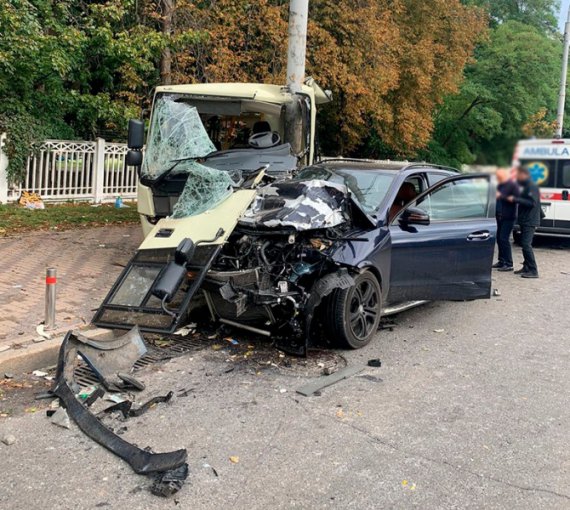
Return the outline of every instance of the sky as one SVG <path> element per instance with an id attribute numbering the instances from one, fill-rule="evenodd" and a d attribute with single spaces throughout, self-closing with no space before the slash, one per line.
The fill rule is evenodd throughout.
<path id="1" fill-rule="evenodd" d="M 570 0 L 561 0 L 561 10 L 559 18 L 559 26 L 562 32 L 564 31 L 564 27 L 567 17 L 568 13 L 568 9 L 570 5 Z"/>

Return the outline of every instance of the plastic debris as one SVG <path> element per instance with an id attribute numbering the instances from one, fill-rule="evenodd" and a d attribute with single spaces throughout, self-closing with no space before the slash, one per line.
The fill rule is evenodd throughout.
<path id="1" fill-rule="evenodd" d="M 163 497 L 170 497 L 179 491 L 182 487 L 189 473 L 188 464 L 184 463 L 183 465 L 175 469 L 160 473 L 156 478 L 154 483 L 151 488 L 152 494 Z"/>
<path id="2" fill-rule="evenodd" d="M 70 420 L 66 410 L 62 407 L 59 407 L 54 413 L 51 417 L 51 423 L 58 426 L 63 428 L 70 429 Z"/>
<path id="3" fill-rule="evenodd" d="M 31 373 L 35 376 L 38 377 L 44 377 L 48 375 L 48 373 L 40 370 L 35 370 Z"/>
<path id="4" fill-rule="evenodd" d="M 16 442 L 16 438 L 14 435 L 8 434 L 2 438 L 2 442 L 7 445 L 9 446 L 15 443 Z"/>
<path id="5" fill-rule="evenodd" d="M 40 325 L 36 326 L 36 332 L 42 337 L 46 339 L 51 339 L 51 334 L 47 333 L 45 330 L 45 325 L 43 324 L 38 324 Z"/>
<path id="6" fill-rule="evenodd" d="M 228 342 L 232 345 L 239 345 L 239 343 L 236 339 L 229 337 L 227 337 L 223 339 Z"/>
<path id="7" fill-rule="evenodd" d="M 500 296 L 501 296 L 501 292 L 497 289 L 495 289 L 497 288 L 493 289 L 493 296 L 497 297 Z"/>
<path id="8" fill-rule="evenodd" d="M 375 359 L 370 359 L 367 364 L 368 364 L 369 367 L 381 367 L 381 360 L 377 358 Z"/>
<path id="9" fill-rule="evenodd" d="M 446 330 L 442 329 L 434 329 L 434 332 L 437 333 L 442 333 Z"/>
<path id="10" fill-rule="evenodd" d="M 29 209 L 45 209 L 45 206 L 40 196 L 36 193 L 25 191 L 23 191 L 19 200 L 19 204 Z"/>
<path id="11" fill-rule="evenodd" d="M 239 463 L 239 456 L 230 456 L 229 458 L 230 462 L 235 464 Z"/>

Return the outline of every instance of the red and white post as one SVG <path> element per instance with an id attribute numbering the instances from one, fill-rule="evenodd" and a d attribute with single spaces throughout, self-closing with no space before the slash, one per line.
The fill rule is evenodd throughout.
<path id="1" fill-rule="evenodd" d="M 45 306 L 45 310 L 44 331 L 55 329 L 56 325 L 55 323 L 56 307 L 56 295 L 57 273 L 56 268 L 46 268 L 46 285 Z"/>

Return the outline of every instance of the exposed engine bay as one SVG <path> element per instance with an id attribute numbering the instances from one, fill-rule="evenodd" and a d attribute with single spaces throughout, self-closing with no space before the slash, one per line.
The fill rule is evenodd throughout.
<path id="1" fill-rule="evenodd" d="M 323 299 L 335 289 L 349 288 L 353 283 L 350 267 L 344 267 L 333 259 L 336 248 L 352 237 L 356 222 L 365 216 L 345 185 L 321 180 L 288 180 L 268 183 L 249 195 L 247 208 L 209 240 L 208 233 L 195 234 L 181 222 L 200 227 L 220 225 L 214 211 L 182 220 L 164 219 L 156 226 L 103 304 L 94 322 L 103 327 L 131 327 L 136 323 L 143 331 L 170 332 L 181 324 L 192 299 L 203 294 L 212 319 L 270 337 L 287 351 L 305 354 L 316 310 Z M 159 252 L 147 248 L 166 246 L 176 241 L 176 251 L 160 250 L 160 257 L 153 259 L 149 254 Z M 227 200 L 218 206 L 224 213 L 224 221 L 228 220 Z M 139 279 L 142 273 L 149 275 L 144 283 Z M 154 323 L 141 318 L 146 313 Z M 237 190 L 230 198 L 246 192 Z M 129 299 L 121 301 L 123 295 L 129 294 Z M 136 321 L 127 318 L 137 315 Z M 109 324 L 110 316 L 115 324 Z"/>

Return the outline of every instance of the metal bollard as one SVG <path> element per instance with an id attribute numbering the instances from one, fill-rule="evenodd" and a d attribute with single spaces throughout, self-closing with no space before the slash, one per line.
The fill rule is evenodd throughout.
<path id="1" fill-rule="evenodd" d="M 57 272 L 55 268 L 47 268 L 46 273 L 46 285 L 45 308 L 45 313 L 44 330 L 50 330 L 55 328 L 56 302 L 56 294 Z"/>

